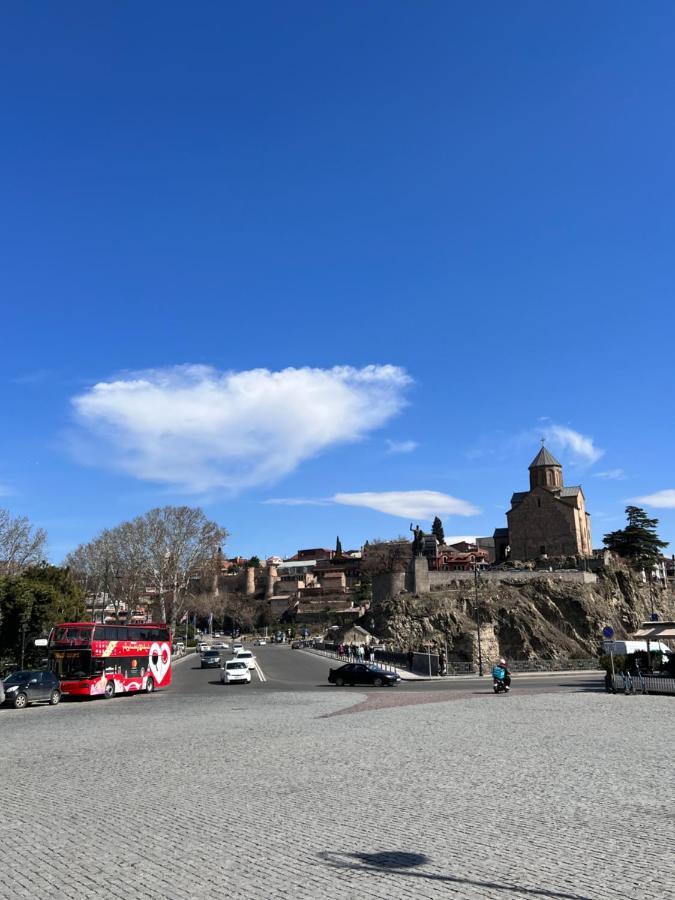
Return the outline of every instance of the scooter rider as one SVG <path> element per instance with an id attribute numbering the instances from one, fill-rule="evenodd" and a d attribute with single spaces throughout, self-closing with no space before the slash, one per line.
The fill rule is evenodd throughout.
<path id="1" fill-rule="evenodd" d="M 505 659 L 501 658 L 498 664 L 495 665 L 492 670 L 492 675 L 494 680 L 503 683 L 506 688 L 509 689 L 511 682 L 511 676 Z"/>

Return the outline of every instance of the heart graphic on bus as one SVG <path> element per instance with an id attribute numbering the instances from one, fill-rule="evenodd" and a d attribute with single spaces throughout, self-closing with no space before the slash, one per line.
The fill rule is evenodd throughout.
<path id="1" fill-rule="evenodd" d="M 159 644 L 156 642 L 152 644 L 149 653 L 149 663 L 148 674 L 152 674 L 156 685 L 160 685 L 170 667 L 170 649 L 168 644 Z"/>

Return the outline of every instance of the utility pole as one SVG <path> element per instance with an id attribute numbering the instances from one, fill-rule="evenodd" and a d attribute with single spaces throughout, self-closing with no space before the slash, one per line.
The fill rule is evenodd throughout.
<path id="1" fill-rule="evenodd" d="M 481 627 L 480 612 L 478 602 L 478 566 L 476 562 L 474 565 L 474 585 L 475 607 L 475 611 L 477 631 L 477 644 L 478 654 L 479 676 L 483 677 L 484 674 L 483 669 L 482 650 L 481 639 Z"/>

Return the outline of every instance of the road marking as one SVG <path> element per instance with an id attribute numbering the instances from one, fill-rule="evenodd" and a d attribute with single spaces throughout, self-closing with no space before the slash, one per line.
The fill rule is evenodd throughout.
<path id="1" fill-rule="evenodd" d="M 255 670 L 257 673 L 260 681 L 266 683 L 267 679 L 262 670 L 259 664 L 256 659 L 255 664 Z"/>

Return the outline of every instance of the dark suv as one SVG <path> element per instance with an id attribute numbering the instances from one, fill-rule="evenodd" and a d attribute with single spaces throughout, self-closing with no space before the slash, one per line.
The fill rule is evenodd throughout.
<path id="1" fill-rule="evenodd" d="M 60 686 L 58 677 L 51 672 L 45 671 L 17 671 L 6 677 L 3 681 L 3 686 L 5 697 L 5 703 L 12 705 L 17 709 L 23 708 L 30 703 L 43 701 L 55 705 L 61 700 Z"/>

